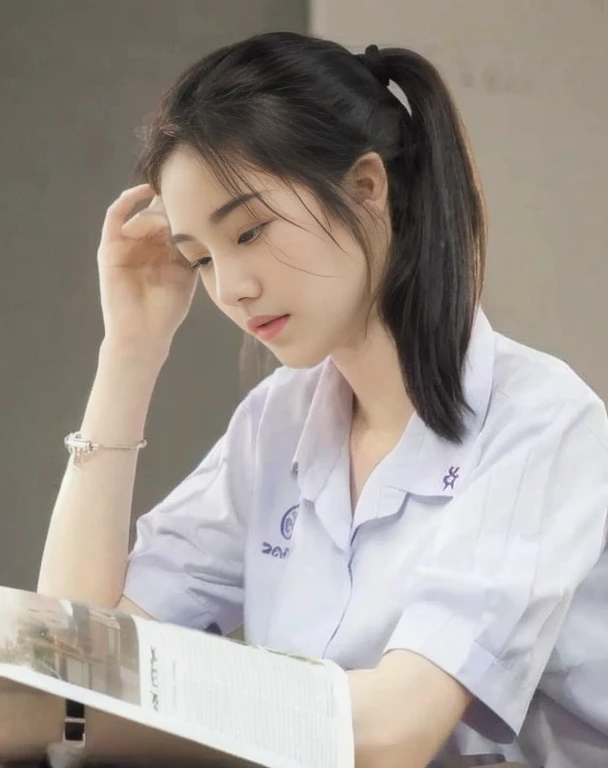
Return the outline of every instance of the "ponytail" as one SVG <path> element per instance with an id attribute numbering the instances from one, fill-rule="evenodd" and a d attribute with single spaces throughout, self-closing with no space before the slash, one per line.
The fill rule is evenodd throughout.
<path id="1" fill-rule="evenodd" d="M 405 49 L 389 48 L 380 52 L 385 72 L 407 97 L 411 114 L 404 107 L 402 151 L 389 170 L 393 224 L 393 243 L 385 277 L 379 291 L 379 308 L 382 319 L 395 339 L 407 392 L 419 415 L 439 435 L 451 441 L 461 440 L 464 428 L 464 411 L 468 409 L 463 390 L 463 369 L 475 314 L 480 298 L 485 261 L 486 231 L 484 203 L 460 117 L 445 84 L 435 68 L 421 56 Z"/>

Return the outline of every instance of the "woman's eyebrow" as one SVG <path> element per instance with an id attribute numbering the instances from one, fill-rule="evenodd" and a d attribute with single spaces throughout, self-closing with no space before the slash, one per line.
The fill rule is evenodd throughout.
<path id="1" fill-rule="evenodd" d="M 251 192 L 229 200 L 223 204 L 209 216 L 209 222 L 214 226 L 216 226 L 237 208 L 242 206 L 253 198 L 262 200 L 262 196 L 260 192 Z M 191 235 L 183 233 L 178 233 L 170 236 L 170 243 L 174 245 L 184 242 L 189 242 L 196 241 L 196 238 Z"/>

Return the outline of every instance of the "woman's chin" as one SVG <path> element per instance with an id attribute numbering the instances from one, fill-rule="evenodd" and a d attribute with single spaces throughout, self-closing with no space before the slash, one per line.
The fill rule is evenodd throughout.
<path id="1" fill-rule="evenodd" d="M 271 350 L 280 363 L 284 366 L 295 369 L 310 369 L 315 367 L 324 361 L 330 355 L 328 350 L 306 350 L 295 348 L 287 349 L 273 349 Z"/>

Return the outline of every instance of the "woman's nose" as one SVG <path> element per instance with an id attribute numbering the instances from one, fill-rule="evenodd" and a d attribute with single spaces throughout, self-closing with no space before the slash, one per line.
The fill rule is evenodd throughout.
<path id="1" fill-rule="evenodd" d="M 233 259 L 230 264 L 225 262 L 220 267 L 216 266 L 215 271 L 216 298 L 220 303 L 230 306 L 238 306 L 244 299 L 254 299 L 259 297 L 261 293 L 261 284 L 258 278 L 244 265 L 242 257 Z"/>

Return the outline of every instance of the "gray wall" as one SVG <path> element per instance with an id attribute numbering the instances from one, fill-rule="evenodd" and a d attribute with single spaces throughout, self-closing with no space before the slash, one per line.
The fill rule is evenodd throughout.
<path id="1" fill-rule="evenodd" d="M 468 127 L 487 195 L 490 219 L 490 237 L 485 306 L 495 327 L 520 340 L 564 358 L 604 397 L 608 400 L 608 217 L 607 212 L 608 134 L 608 4 L 603 0 L 402 0 L 381 0 L 377 3 L 347 0 L 311 0 L 311 30 L 359 51 L 369 44 L 407 46 L 424 54 L 441 69 L 453 91 Z"/>
<path id="2" fill-rule="evenodd" d="M 29 588 L 34 586 L 49 515 L 65 465 L 64 434 L 78 427 L 92 381 L 102 329 L 98 300 L 95 254 L 105 208 L 129 181 L 137 145 L 133 130 L 154 106 L 159 94 L 192 61 L 216 47 L 254 33 L 274 29 L 306 30 L 307 16 L 305 0 L 171 0 L 103 0 L 1 0 L 0 5 L 0 109 L 2 114 L 0 152 L 0 231 L 2 235 L 2 266 L 0 272 L 0 403 L 3 434 L 0 444 L 0 584 Z M 136 514 L 146 510 L 187 472 L 223 430 L 239 394 L 237 364 L 240 335 L 206 304 L 200 290 L 192 313 L 179 333 L 171 358 L 159 382 L 147 433 L 151 445 L 143 452 L 135 504 Z"/>

